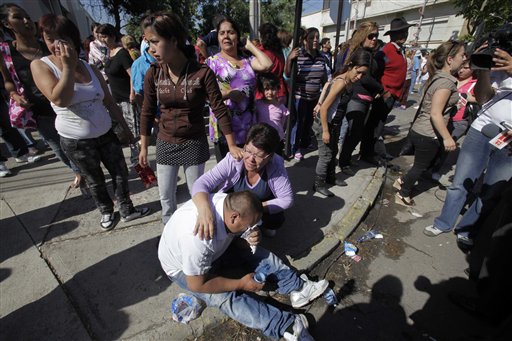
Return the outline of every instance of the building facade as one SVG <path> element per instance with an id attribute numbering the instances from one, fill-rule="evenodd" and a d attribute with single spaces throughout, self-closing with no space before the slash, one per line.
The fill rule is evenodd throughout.
<path id="1" fill-rule="evenodd" d="M 339 0 L 323 0 L 323 8 L 319 11 L 303 16 L 301 21 L 303 27 L 317 27 L 320 31 L 320 36 L 330 38 L 333 45 L 336 39 L 336 24 L 339 6 L 342 5 L 342 23 L 340 29 L 339 43 L 344 43 L 361 21 L 374 21 L 378 24 L 382 40 L 382 34 L 389 29 L 391 20 L 398 17 L 404 17 L 409 23 L 417 25 L 410 28 L 408 42 L 409 46 L 415 44 L 418 35 L 417 46 L 424 48 L 436 48 L 441 42 L 451 39 L 455 39 L 464 33 L 464 20 L 462 16 L 456 16 L 456 10 L 451 1 L 447 0 Z M 423 7 L 424 7 L 423 16 L 420 27 L 419 24 Z"/>
<path id="2" fill-rule="evenodd" d="M 35 22 L 44 14 L 52 13 L 58 15 L 64 15 L 75 23 L 80 31 L 82 41 L 91 34 L 90 28 L 94 20 L 91 16 L 83 7 L 78 0 L 10 0 L 8 1 L 17 4 L 27 11 L 28 13 Z"/>

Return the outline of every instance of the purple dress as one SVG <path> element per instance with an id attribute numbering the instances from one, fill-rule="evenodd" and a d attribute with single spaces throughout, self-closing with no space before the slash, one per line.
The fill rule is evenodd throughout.
<path id="1" fill-rule="evenodd" d="M 253 116 L 254 104 L 254 95 L 256 83 L 256 76 L 250 64 L 255 57 L 246 58 L 242 59 L 243 66 L 239 67 L 229 62 L 218 53 L 206 60 L 206 64 L 212 69 L 216 76 L 220 90 L 238 90 L 244 94 L 245 98 L 241 102 L 237 103 L 229 99 L 225 100 L 225 104 L 230 110 L 232 121 L 232 128 L 235 141 L 236 144 L 244 144 L 247 133 L 249 129 L 254 122 Z M 212 141 L 217 142 L 220 136 L 219 130 L 217 126 L 217 121 L 210 108 L 209 127 L 209 134 Z"/>

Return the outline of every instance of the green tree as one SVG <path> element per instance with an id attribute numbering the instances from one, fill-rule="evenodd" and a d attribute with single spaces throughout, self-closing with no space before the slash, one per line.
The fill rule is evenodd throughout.
<path id="1" fill-rule="evenodd" d="M 284 29 L 291 33 L 293 32 L 294 20 L 295 6 L 296 0 L 262 0 L 261 5 L 261 23 L 269 22 L 280 28 Z"/>
<path id="2" fill-rule="evenodd" d="M 225 15 L 233 19 L 237 24 L 243 36 L 246 35 L 250 32 L 249 17 L 249 0 L 207 0 L 205 1 L 201 1 L 201 6 L 199 6 L 199 14 L 196 18 L 197 20 L 196 27 L 198 35 L 202 35 L 205 34 L 214 28 L 212 22 L 214 17 L 219 14 L 221 15 Z"/>
<path id="3" fill-rule="evenodd" d="M 512 15 L 512 8 L 510 0 L 453 0 L 454 5 L 458 10 L 457 14 L 458 16 L 462 15 L 467 21 L 467 28 L 470 35 L 474 35 L 478 26 L 483 23 L 484 27 L 483 33 L 488 33 L 499 27 L 505 23 L 509 15 Z"/>
<path id="4" fill-rule="evenodd" d="M 100 5 L 110 15 L 114 18 L 114 25 L 119 31 L 121 28 L 121 16 L 123 16 L 127 22 L 127 32 L 131 33 L 141 31 L 137 27 L 144 16 L 148 13 L 163 10 L 168 10 L 178 15 L 182 20 L 184 25 L 190 28 L 194 27 L 195 23 L 193 19 L 192 14 L 196 12 L 198 4 L 198 0 L 172 0 L 152 1 L 130 0 L 81 0 L 82 4 L 87 3 L 91 6 L 96 8 Z"/>

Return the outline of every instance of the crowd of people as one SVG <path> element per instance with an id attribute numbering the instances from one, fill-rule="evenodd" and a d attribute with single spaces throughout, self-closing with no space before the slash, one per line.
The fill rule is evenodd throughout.
<path id="1" fill-rule="evenodd" d="M 290 294 L 293 307 L 302 307 L 321 295 L 329 284 L 324 280 L 314 282 L 290 269 L 277 256 L 258 245 L 262 235 L 273 238 L 285 221 L 284 211 L 292 207 L 294 194 L 283 159 L 302 161 L 305 154 L 317 149 L 318 161 L 311 173 L 314 191 L 326 197 L 334 196 L 327 186 L 348 186 L 336 173 L 336 165 L 345 176 L 354 176 L 358 168 L 353 152 L 360 143 L 359 161 L 384 166 L 393 156 L 386 152 L 382 135 L 389 113 L 395 106 L 408 107 L 408 95 L 420 88 L 421 98 L 407 138 L 415 155 L 412 168 L 394 182 L 397 204 L 414 206 L 414 185 L 429 170 L 434 181 L 456 163 L 455 174 L 441 213 L 423 233 L 432 237 L 456 229 L 459 242 L 471 247 L 479 229 L 474 225 L 501 199 L 498 184 L 510 183 L 512 176 L 512 158 L 508 149 L 495 149 L 488 143 L 494 136 L 483 135 L 486 126 L 512 122 L 512 51 L 496 50 L 494 69 L 473 71 L 464 43 L 449 40 L 430 52 L 404 48 L 411 25 L 403 17 L 391 20 L 388 43 L 380 42 L 377 22 L 361 22 L 350 39 L 332 55 L 330 40 L 313 27 L 303 30 L 300 40 L 291 47 L 291 35 L 268 22 L 260 26 L 260 40 L 243 39 L 235 21 L 227 17 L 215 16 L 213 30 L 193 43 L 179 17 L 169 12 L 150 13 L 142 21 L 143 38 L 140 46 L 132 36 L 121 36 L 112 24 L 93 24 L 91 36 L 82 43 L 78 28 L 67 17 L 48 14 L 40 17 L 37 27 L 24 9 L 14 4 L 0 5 L 0 20 L 4 34 L 0 64 L 5 98 L 1 100 L 1 135 L 16 162 L 37 162 L 40 158 L 30 134 L 34 129 L 75 176 L 72 185 L 91 195 L 101 215 L 100 227 L 108 231 L 116 225 L 116 214 L 101 165 L 109 171 L 122 222 L 149 215 L 149 207 L 133 207 L 128 188 L 128 168 L 122 150 L 123 143 L 140 146 L 131 150 L 140 166 L 149 167 L 148 148 L 156 135 L 156 169 L 164 230 L 157 252 L 163 268 L 171 280 L 245 325 L 263 330 L 265 335 L 293 340 L 310 340 L 306 317 L 285 312 L 248 296 L 234 294 L 237 290 L 257 292 L 264 286 L 252 279 L 252 273 L 266 268 L 268 280 L 276 282 L 279 293 Z M 179 168 L 183 167 L 191 200 L 178 209 L 176 194 Z M 222 277 L 223 266 L 236 263 L 249 265 L 252 272 L 237 280 Z M 456 227 L 458 215 L 480 176 L 484 185 Z M 205 162 L 210 159 L 209 142 L 213 144 L 218 164 L 205 173 Z M 10 175 L 4 155 L 0 158 L 0 176 Z M 467 133 L 457 160 L 452 157 L 458 140 Z M 23 112 L 24 122 L 13 124 L 15 108 Z M 206 106 L 209 112 L 208 135 L 204 123 Z M 247 241 L 238 238 L 248 230 Z"/>

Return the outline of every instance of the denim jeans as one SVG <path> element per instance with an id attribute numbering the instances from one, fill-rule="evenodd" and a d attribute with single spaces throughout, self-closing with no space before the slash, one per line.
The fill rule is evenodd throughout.
<path id="1" fill-rule="evenodd" d="M 329 123 L 328 127 L 330 135 L 330 139 L 328 144 L 325 144 L 322 139 L 322 128 L 321 123 L 319 118 L 314 118 L 313 129 L 315 135 L 318 142 L 318 159 L 316 167 L 316 175 L 324 180 L 326 179 L 328 174 L 331 173 L 331 174 L 335 172 L 336 162 L 336 157 L 338 150 L 338 143 L 340 128 L 340 124 L 335 124 Z"/>
<path id="2" fill-rule="evenodd" d="M 364 128 L 361 142 L 360 153 L 361 157 L 372 157 L 375 153 L 375 145 L 381 135 L 387 119 L 388 115 L 393 108 L 395 101 L 394 97 L 390 96 L 385 102 L 383 98 L 377 99 L 373 102 L 369 116 Z"/>
<path id="3" fill-rule="evenodd" d="M 346 116 L 344 117 L 343 118 L 342 123 L 340 127 L 338 142 L 338 144 L 343 144 L 346 136 L 348 132 L 349 124 L 349 123 Z"/>
<path id="4" fill-rule="evenodd" d="M 353 152 L 361 140 L 364 124 L 365 117 L 367 112 L 359 111 L 352 111 L 347 113 L 346 118 L 348 122 L 348 128 L 347 133 L 343 142 L 341 151 L 339 155 L 339 163 L 340 167 L 349 166 Z"/>
<path id="5" fill-rule="evenodd" d="M 414 92 L 414 88 L 416 83 L 417 75 L 417 70 L 412 70 L 411 73 L 411 80 L 409 89 L 405 89 L 410 93 L 412 93 Z"/>
<path id="6" fill-rule="evenodd" d="M 165 225 L 173 213 L 177 208 L 177 202 L 176 195 L 179 165 L 167 165 L 157 164 L 157 170 L 158 186 L 162 211 L 162 223 Z M 191 193 L 193 184 L 204 172 L 205 167 L 205 163 L 197 165 L 183 165 L 189 194 Z"/>
<path id="7" fill-rule="evenodd" d="M 443 150 L 441 150 L 439 160 L 433 168 L 432 172 L 437 172 L 441 174 L 445 174 L 450 171 L 452 167 L 457 161 L 457 153 L 450 152 L 446 152 Z M 466 132 L 470 123 L 467 120 L 453 121 L 450 120 L 448 124 L 448 129 L 451 135 L 456 143 Z"/>
<path id="8" fill-rule="evenodd" d="M 456 228 L 467 228 L 475 223 L 480 216 L 483 206 L 492 207 L 492 202 L 496 197 L 496 193 L 501 190 L 499 185 L 512 178 L 512 157 L 508 155 L 508 149 L 497 150 L 488 143 L 490 139 L 474 128 L 470 128 L 463 143 L 457 162 L 454 178 L 452 185 L 448 188 L 446 198 L 441 213 L 434 221 L 434 226 L 439 229 L 445 231 L 449 231 L 453 229 L 457 220 L 458 216 L 466 201 L 469 192 L 471 191 L 477 180 L 485 169 L 487 169 L 483 181 L 483 189 L 481 193 L 466 212 Z"/>
<path id="9" fill-rule="evenodd" d="M 304 149 L 305 149 L 310 145 L 311 141 L 311 135 L 310 135 L 313 122 L 313 110 L 316 104 L 317 104 L 317 100 L 295 99 L 296 112 L 296 116 L 293 122 L 291 130 L 290 137 L 291 153 L 292 155 L 298 152 L 304 153 Z"/>
<path id="10" fill-rule="evenodd" d="M 61 146 L 60 140 L 61 138 L 57 131 L 55 127 L 55 116 L 41 116 L 36 116 L 37 128 L 40 134 L 45 140 L 55 154 L 57 158 L 61 161 L 67 166 L 75 173 L 80 173 L 80 170 L 78 166 L 68 158 Z"/>
<path id="11" fill-rule="evenodd" d="M 412 130 L 411 130 L 409 135 L 415 151 L 414 154 L 414 162 L 412 167 L 402 179 L 403 183 L 399 194 L 405 197 L 409 197 L 412 189 L 415 183 L 420 177 L 422 173 L 430 167 L 433 161 L 438 154 L 440 149 L 440 140 L 427 136 L 421 135 Z"/>
<path id="12" fill-rule="evenodd" d="M 229 317 L 250 328 L 259 329 L 267 336 L 274 338 L 282 337 L 287 328 L 295 321 L 295 315 L 287 311 L 283 311 L 244 292 L 233 291 L 229 292 L 211 294 L 207 293 L 190 292 L 196 297 L 202 300 L 210 307 L 216 307 Z M 297 273 L 282 262 L 277 256 L 260 246 L 256 248 L 255 254 L 252 253 L 249 247 L 241 248 L 234 241 L 222 256 L 214 262 L 210 274 L 219 273 L 215 270 L 228 269 L 242 265 L 249 272 L 257 272 L 262 266 L 269 267 L 267 282 L 277 282 L 277 292 L 281 294 L 287 294 L 302 287 L 303 281 L 298 277 Z M 190 291 L 187 286 L 185 275 L 181 271 L 179 274 L 169 278 L 182 288 Z"/>
<path id="13" fill-rule="evenodd" d="M 73 162 L 78 166 L 90 190 L 92 196 L 98 208 L 102 214 L 109 214 L 114 212 L 114 204 L 108 192 L 103 171 L 101 167 L 101 162 L 106 167 L 111 176 L 114 193 L 119 205 L 119 210 L 122 217 L 127 216 L 133 212 L 133 205 L 129 195 L 128 178 L 128 171 L 120 143 L 113 131 L 109 130 L 106 134 L 96 138 L 86 139 L 72 139 L 61 137 L 60 141 L 62 148 Z"/>
<path id="14" fill-rule="evenodd" d="M 29 147 L 36 147 L 37 143 L 34 138 L 33 139 L 32 133 L 34 130 L 32 129 L 16 128 L 25 142 L 28 148 Z"/>
<path id="15" fill-rule="evenodd" d="M 26 144 L 22 137 L 17 129 L 12 127 L 10 123 L 10 118 L 8 113 L 8 109 L 6 103 L 0 97 L 0 135 L 4 140 L 9 151 L 12 157 L 20 157 L 28 153 L 28 149 Z M 0 156 L 0 161 L 2 162 L 7 161 L 6 157 Z"/>
<path id="16" fill-rule="evenodd" d="M 136 139 L 140 134 L 140 113 L 137 109 L 135 105 L 129 102 L 119 102 L 118 105 L 121 109 L 123 113 L 123 116 L 130 130 Z"/>

